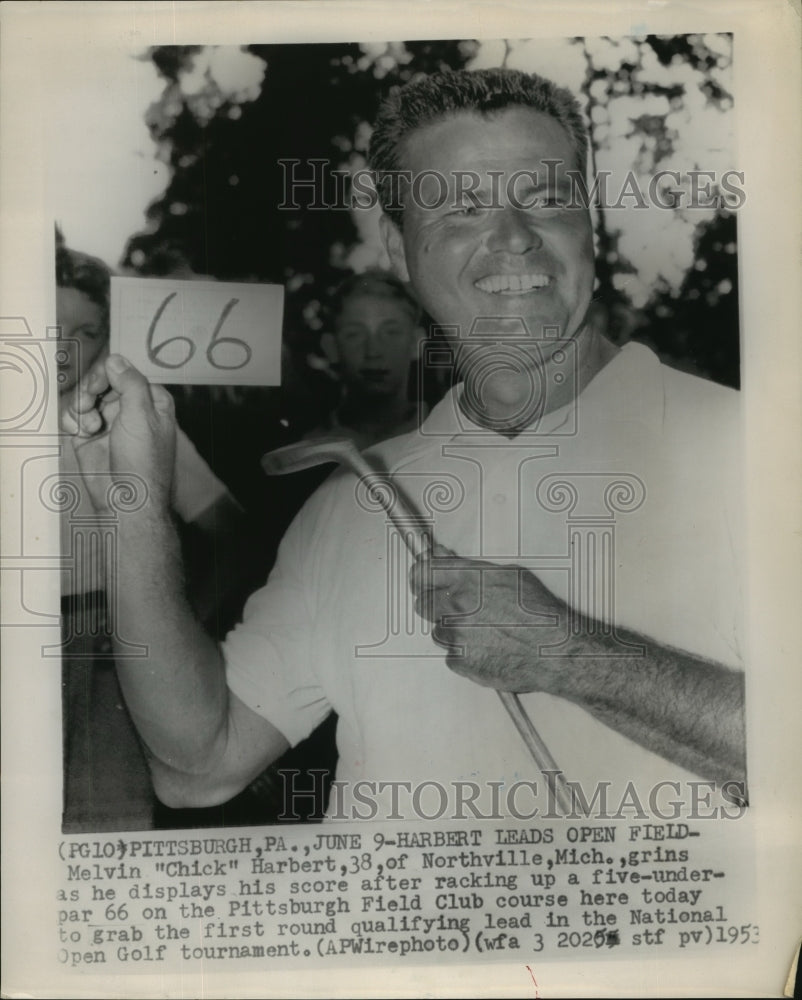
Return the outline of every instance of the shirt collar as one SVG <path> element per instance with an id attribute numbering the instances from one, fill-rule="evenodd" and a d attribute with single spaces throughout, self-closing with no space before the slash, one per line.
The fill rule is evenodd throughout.
<path id="1" fill-rule="evenodd" d="M 662 389 L 661 366 L 658 358 L 650 349 L 641 344 L 630 342 L 622 347 L 618 353 L 588 384 L 578 398 L 581 410 L 590 415 L 598 402 L 603 400 L 604 412 L 597 415 L 608 420 L 643 419 L 645 415 L 662 419 Z M 486 435 L 488 442 L 496 438 L 509 443 L 504 436 L 473 423 L 460 409 L 458 402 L 465 386 L 459 384 L 449 391 L 435 407 L 420 429 L 423 436 L 457 437 L 466 434 L 475 440 L 478 434 Z M 544 415 L 537 424 L 538 437 L 555 433 L 570 419 L 577 404 L 576 400 Z"/>

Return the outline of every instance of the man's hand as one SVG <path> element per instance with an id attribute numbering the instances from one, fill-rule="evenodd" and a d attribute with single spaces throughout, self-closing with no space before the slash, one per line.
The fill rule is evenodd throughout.
<path id="1" fill-rule="evenodd" d="M 98 406 L 99 396 L 109 391 L 110 387 L 106 371 L 107 353 L 103 351 L 74 388 L 60 399 L 60 424 L 62 432 L 81 438 L 88 438 L 101 432 L 104 425 Z"/>
<path id="2" fill-rule="evenodd" d="M 448 650 L 446 663 L 454 672 L 485 686 L 518 693 L 551 690 L 558 665 L 544 653 L 547 648 L 562 643 L 566 636 L 567 606 L 550 592 L 533 574 L 518 565 L 504 566 L 481 560 L 461 558 L 438 544 L 431 552 L 419 557 L 410 573 L 410 586 L 415 597 L 417 613 L 434 624 L 433 639 Z"/>
<path id="3" fill-rule="evenodd" d="M 745 784 L 743 701 L 743 673 L 666 646 L 622 627 L 617 629 L 615 637 L 588 618 L 574 618 L 574 613 L 526 569 L 459 557 L 437 545 L 430 554 L 418 558 L 409 576 L 418 614 L 434 623 L 433 639 L 448 650 L 446 662 L 453 671 L 483 685 L 519 693 L 538 691 L 562 697 L 582 707 L 604 724 L 650 750 L 705 778 Z M 631 652 L 622 656 L 622 645 Z"/>
<path id="4" fill-rule="evenodd" d="M 80 439 L 76 444 L 76 454 L 81 471 L 87 474 L 87 483 L 95 505 L 102 509 L 106 490 L 92 489 L 93 482 L 97 483 L 97 473 L 110 472 L 112 479 L 124 478 L 126 474 L 139 476 L 148 486 L 150 503 L 166 511 L 170 504 L 174 464 L 176 427 L 172 397 L 163 387 L 149 384 L 142 374 L 120 355 L 113 355 L 95 364 L 77 386 L 62 413 L 62 428 Z"/>

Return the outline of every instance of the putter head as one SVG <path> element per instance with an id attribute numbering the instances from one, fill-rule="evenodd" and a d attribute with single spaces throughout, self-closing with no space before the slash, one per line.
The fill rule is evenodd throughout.
<path id="1" fill-rule="evenodd" d="M 343 437 L 299 442 L 266 453 L 261 460 L 263 470 L 268 476 L 283 475 L 301 471 L 326 463 L 336 463 L 349 469 L 359 477 L 369 490 L 386 483 L 388 479 L 387 473 L 380 472 L 359 452 L 351 439 Z M 382 507 L 399 530 L 402 538 L 414 557 L 427 548 L 429 541 L 424 532 L 409 530 L 412 525 L 423 520 L 413 504 L 403 495 L 401 489 L 383 488 L 374 494 L 377 504 Z"/>
<path id="2" fill-rule="evenodd" d="M 263 471 L 270 476 L 289 474 L 315 467 L 321 464 L 334 462 L 352 468 L 359 464 L 360 456 L 353 442 L 348 437 L 326 439 L 318 441 L 303 441 L 276 449 L 265 454 L 261 460 Z"/>

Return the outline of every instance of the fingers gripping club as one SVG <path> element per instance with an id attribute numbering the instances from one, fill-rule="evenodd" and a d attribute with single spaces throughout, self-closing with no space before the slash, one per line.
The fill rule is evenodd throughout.
<path id="1" fill-rule="evenodd" d="M 387 490 L 378 488 L 386 483 L 388 475 L 375 470 L 349 438 L 293 444 L 270 452 L 262 458 L 263 469 L 267 475 L 282 475 L 304 470 L 324 463 L 333 462 L 349 468 L 362 480 L 385 510 L 412 554 L 416 558 L 429 550 L 429 543 L 425 534 L 410 529 L 413 523 L 423 524 L 423 520 L 408 499 L 402 498 L 398 490 L 391 496 Z M 499 690 L 497 693 L 537 766 L 544 775 L 560 808 L 568 812 L 571 808 L 571 799 L 563 775 L 525 710 L 517 694 Z"/>

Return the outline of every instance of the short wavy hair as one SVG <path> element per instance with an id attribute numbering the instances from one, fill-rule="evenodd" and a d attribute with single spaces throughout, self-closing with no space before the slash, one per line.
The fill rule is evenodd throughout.
<path id="1" fill-rule="evenodd" d="M 332 330 L 340 315 L 346 301 L 350 298 L 358 296 L 366 296 L 389 299 L 400 303 L 408 310 L 413 320 L 418 323 L 421 317 L 421 309 L 406 286 L 392 273 L 378 268 L 372 268 L 360 273 L 350 275 L 339 284 L 332 294 L 326 308 L 328 323 Z"/>
<path id="2" fill-rule="evenodd" d="M 587 132 L 578 101 L 571 92 L 536 74 L 517 70 L 497 69 L 446 71 L 424 76 L 392 89 L 380 107 L 371 138 L 368 157 L 382 208 L 400 227 L 404 210 L 393 199 L 394 191 L 393 178 L 402 168 L 402 154 L 405 141 L 414 131 L 460 112 L 470 112 L 491 115 L 511 107 L 531 108 L 551 116 L 566 130 L 575 153 L 574 168 L 585 177 L 588 146 Z"/>
<path id="3" fill-rule="evenodd" d="M 56 230 L 56 255 L 55 266 L 57 287 L 72 288 L 82 293 L 102 310 L 105 327 L 108 331 L 110 308 L 110 290 L 111 270 L 101 259 L 67 248 L 60 230 Z"/>

